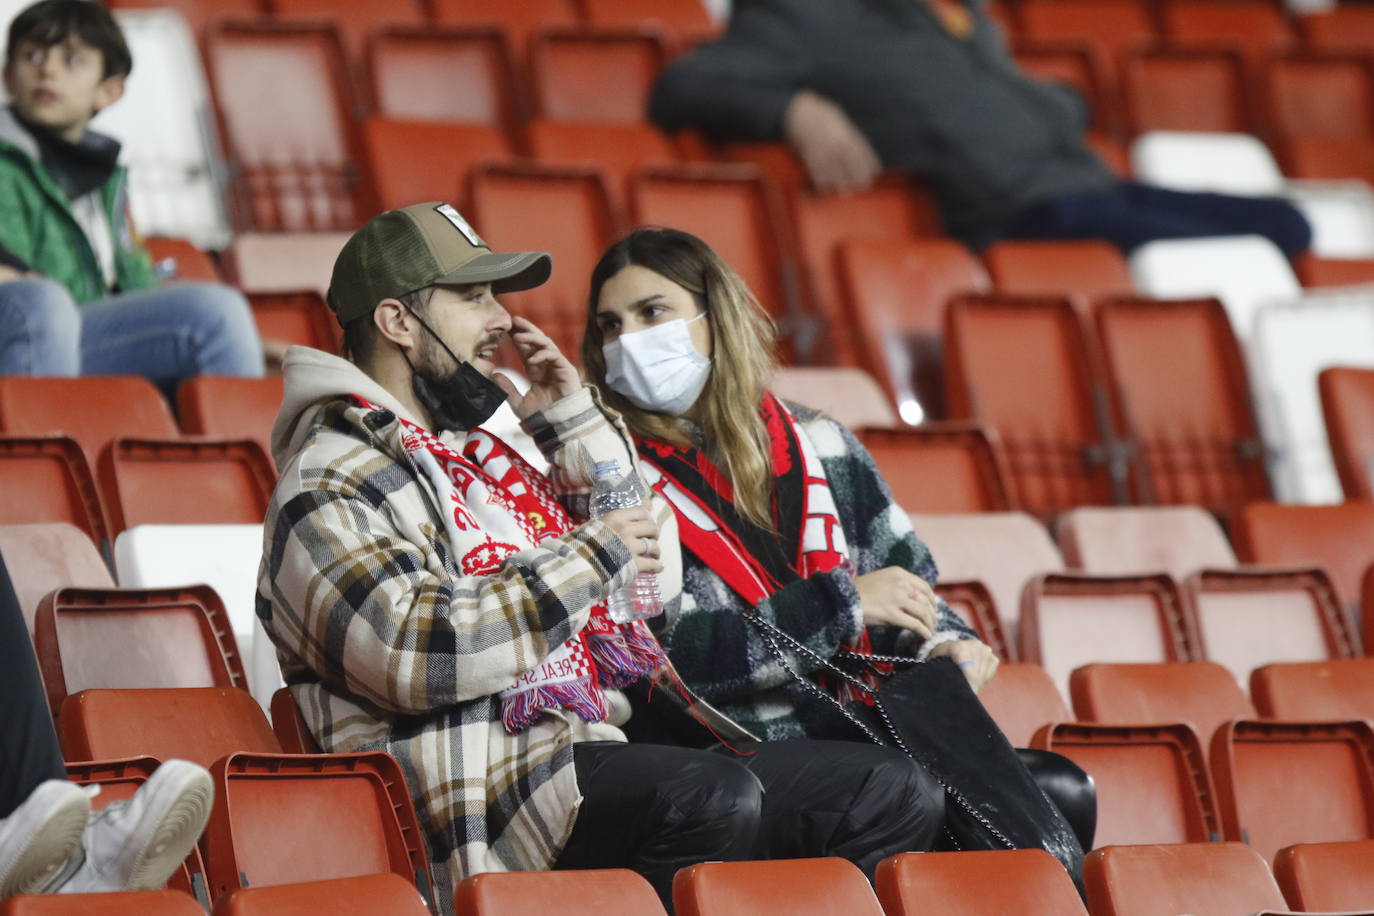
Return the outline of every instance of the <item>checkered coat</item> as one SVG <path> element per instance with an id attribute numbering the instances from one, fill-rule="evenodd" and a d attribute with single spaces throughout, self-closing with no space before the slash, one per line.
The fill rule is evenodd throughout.
<path id="1" fill-rule="evenodd" d="M 611 692 L 612 720 L 590 725 L 565 712 L 547 714 L 523 735 L 509 735 L 502 726 L 499 693 L 586 624 L 591 606 L 630 581 L 634 571 L 631 554 L 609 526 L 595 520 L 512 556 L 495 576 L 463 576 L 455 560 L 477 544 L 450 544 L 437 509 L 442 504 L 424 474 L 411 463 L 400 442 L 402 405 L 351 363 L 317 351 L 293 347 L 285 362 L 286 396 L 272 436 L 280 477 L 266 520 L 256 609 L 276 647 L 285 678 L 320 746 L 336 752 L 382 749 L 394 754 L 405 770 L 429 847 L 439 912 L 450 912 L 453 885 L 478 872 L 549 868 L 569 835 L 580 798 L 571 761 L 574 742 L 619 739 L 629 706 L 618 692 Z M 569 459 L 569 443 L 582 443 L 594 461 L 614 457 L 628 467 L 633 455 L 624 427 L 608 419 L 587 387 L 525 422 L 549 462 L 555 488 L 575 499 L 591 485 Z M 677 557 L 671 557 L 661 582 L 666 602 L 674 606 L 681 586 Z M 653 505 L 665 542 L 677 538 L 673 511 L 658 499 Z M 380 409 L 370 411 L 344 399 L 358 393 Z"/>

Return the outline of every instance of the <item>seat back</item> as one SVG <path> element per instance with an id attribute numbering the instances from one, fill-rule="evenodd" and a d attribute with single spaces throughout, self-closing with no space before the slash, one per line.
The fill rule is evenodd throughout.
<path id="1" fill-rule="evenodd" d="M 174 439 L 180 435 L 168 404 L 149 380 L 137 376 L 56 378 L 15 376 L 1 376 L 0 381 L 0 433 L 31 436 L 56 434 L 69 436 L 78 442 L 93 467 L 105 445 L 119 436 Z"/>
<path id="2" fill-rule="evenodd" d="M 114 583 L 108 567 L 88 535 L 70 522 L 31 524 L 0 524 L 0 553 L 31 634 L 40 599 L 54 589 L 68 585 L 98 588 L 112 587 Z"/>
<path id="3" fill-rule="evenodd" d="M 1296 844 L 1280 850 L 1274 860 L 1274 874 L 1290 906 L 1297 910 L 1310 911 L 1351 911 L 1369 908 L 1374 901 L 1374 840 L 1333 843 Z"/>
<path id="4" fill-rule="evenodd" d="M 1197 916 L 1233 916 L 1266 908 L 1284 908 L 1283 897 L 1264 859 L 1255 849 L 1240 843 L 1197 843 L 1184 845 L 1140 845 L 1108 847 L 1092 851 L 1084 861 L 1084 879 L 1090 911 L 1096 916 L 1148 916 L 1160 913 L 1188 913 Z"/>
<path id="5" fill-rule="evenodd" d="M 1282 5 L 1264 0 L 1236 0 L 1222 4 L 1211 3 L 1206 0 L 1165 0 L 1160 7 L 1161 24 L 1165 36 L 1171 44 L 1190 45 L 1231 46 L 1244 53 L 1247 58 L 1256 62 L 1270 55 L 1293 47 L 1298 42 L 1293 27 Z"/>
<path id="6" fill-rule="evenodd" d="M 350 2 L 350 0 L 268 0 L 274 17 L 280 20 L 321 20 L 333 23 L 340 33 L 350 60 L 360 62 L 364 59 L 366 39 L 374 31 L 391 26 L 424 26 L 425 12 L 421 5 L 413 3 L 397 3 L 383 4 Z"/>
<path id="7" fill-rule="evenodd" d="M 472 166 L 483 161 L 498 161 L 510 158 L 512 151 L 504 131 L 486 124 L 468 124 L 430 121 L 405 121 L 371 116 L 363 123 L 363 136 L 372 170 L 371 177 L 383 209 L 395 209 L 432 200 L 461 200 L 467 173 Z"/>
<path id="8" fill-rule="evenodd" d="M 1125 575 L 1164 571 L 1180 581 L 1199 568 L 1230 568 L 1236 566 L 1236 557 L 1224 533 L 1214 517 L 1197 506 L 1151 506 L 1147 507 L 1083 507 L 1064 513 L 1055 524 L 1056 540 L 1068 568 L 1099 575 Z"/>
<path id="9" fill-rule="evenodd" d="M 976 581 L 943 580 L 935 586 L 935 593 L 945 601 L 951 610 L 978 633 L 980 638 L 1004 662 L 1015 660 L 1015 648 L 1007 639 L 1001 625 L 991 593 L 983 583 Z"/>
<path id="10" fill-rule="evenodd" d="M 1374 137 L 1374 64 L 1361 54 L 1328 52 L 1319 54 L 1299 53 L 1275 57 L 1270 61 L 1266 72 L 1265 91 L 1269 104 L 1268 119 L 1276 134 L 1293 136 Z"/>
<path id="11" fill-rule="evenodd" d="M 1018 506 L 1035 513 L 1048 514 L 1081 505 L 1110 504 L 1116 499 L 1107 445 L 1110 433 L 1101 428 L 1097 411 L 1095 364 L 1080 318 L 1070 300 L 963 296 L 949 301 L 945 318 L 945 371 L 951 416 L 978 420 L 998 431 L 1012 479 L 1012 498 Z"/>
<path id="12" fill-rule="evenodd" d="M 1070 694 L 1075 713 L 1080 721 L 1107 724 L 1153 724 L 1183 722 L 1191 725 L 1205 747 L 1219 725 L 1228 720 L 1255 717 L 1255 706 L 1231 673 L 1221 665 L 1211 662 L 1191 661 L 1129 664 L 1088 664 L 1073 671 L 1070 677 Z"/>
<path id="13" fill-rule="evenodd" d="M 495 27 L 437 27 L 430 25 L 417 28 L 390 28 L 373 33 L 368 44 L 368 60 L 372 94 L 378 115 L 390 119 L 479 124 L 501 130 L 507 135 L 520 121 L 526 106 L 514 62 L 514 52 L 505 32 Z M 524 9 L 528 4 L 511 5 L 512 10 Z M 462 86 L 462 92 L 453 91 L 454 86 Z"/>
<path id="14" fill-rule="evenodd" d="M 1369 419 L 1374 416 L 1374 369 L 1338 367 L 1329 367 L 1320 372 L 1318 378 L 1322 409 L 1330 450 L 1345 498 L 1350 499 L 1374 499 L 1374 422 Z"/>
<path id="15" fill-rule="evenodd" d="M 300 754 L 319 754 L 324 752 L 311 732 L 297 703 L 289 688 L 281 687 L 273 694 L 270 705 L 272 727 L 285 753 Z"/>
<path id="16" fill-rule="evenodd" d="M 281 748 L 261 708 L 247 692 L 235 688 L 209 687 L 204 688 L 88 689 L 65 699 L 57 723 L 65 760 L 95 760 L 148 755 L 163 760 L 182 758 L 208 767 L 224 755 L 240 751 L 275 753 Z"/>
<path id="17" fill-rule="evenodd" d="M 249 524 L 262 522 L 276 479 L 274 464 L 256 441 L 244 440 L 162 442 L 138 439 L 117 439 L 101 457 L 99 476 L 101 491 L 110 514 L 112 530 L 117 533 L 142 524 Z"/>
<path id="18" fill-rule="evenodd" d="M 1196 638 L 1179 588 L 1168 575 L 1101 577 L 1062 573 L 1037 576 L 1028 582 L 1021 599 L 1020 660 L 1043 665 L 1063 695 L 1068 697 L 1070 672 L 1083 665 L 1095 662 L 1150 662 L 1187 661 L 1196 657 Z"/>
<path id="19" fill-rule="evenodd" d="M 982 267 L 964 245 L 948 239 L 862 241 L 841 243 L 838 256 L 839 277 L 849 317 L 855 326 L 860 364 L 880 380 L 907 423 L 948 416 L 943 372 L 942 319 L 947 301 L 958 294 L 987 291 L 991 285 Z"/>
<path id="20" fill-rule="evenodd" d="M 539 30 L 530 43 L 530 72 L 536 115 L 554 120 L 640 122 L 646 119 L 649 94 L 668 57 L 663 39 L 654 33 L 628 29 L 563 28 L 552 27 Z"/>
<path id="21" fill-rule="evenodd" d="M 183 431 L 188 434 L 237 439 L 251 439 L 259 443 L 269 455 L 271 429 L 282 403 L 284 388 L 281 376 L 269 376 L 261 379 L 202 375 L 187 380 L 178 388 L 178 412 Z"/>
<path id="22" fill-rule="evenodd" d="M 837 858 L 731 862 L 708 862 L 690 866 L 679 871 L 674 879 L 673 896 L 675 911 L 682 916 L 744 916 L 767 912 L 785 912 L 802 916 L 842 913 L 858 916 L 883 916 L 883 910 L 862 872 L 848 860 Z"/>
<path id="23" fill-rule="evenodd" d="M 976 423 L 938 421 L 917 427 L 863 430 L 859 437 L 875 460 L 898 505 L 909 512 L 935 513 L 1007 511 L 1010 507 L 1008 470 L 994 435 Z"/>
<path id="24" fill-rule="evenodd" d="M 1156 130 L 1140 135 L 1131 146 L 1132 172 L 1139 180 L 1168 189 L 1183 191 L 1214 192 L 1248 195 L 1279 194 L 1283 189 L 1283 176 L 1270 150 L 1257 138 L 1247 134 L 1231 133 Z"/>
<path id="25" fill-rule="evenodd" d="M 0 474 L 6 482 L 6 499 L 0 502 L 0 526 L 23 526 L 42 524 L 64 524 L 74 526 L 90 540 L 102 545 L 108 542 L 110 533 L 90 463 L 77 441 L 65 436 L 22 436 L 0 435 Z"/>
<path id="26" fill-rule="evenodd" d="M 650 124 L 641 122 L 603 122 L 535 120 L 526 127 L 530 149 L 536 159 L 549 164 L 601 168 L 606 174 L 613 200 L 623 211 L 631 177 L 639 169 L 651 166 L 663 167 L 675 165 L 679 157 L 668 136 Z"/>
<path id="27" fill-rule="evenodd" d="M 1280 723 L 1241 720 L 1223 725 L 1213 738 L 1211 761 L 1225 839 L 1246 841 L 1268 862 L 1280 848 L 1297 843 L 1374 839 L 1374 727 L 1367 721 L 1312 723 Z"/>
<path id="28" fill-rule="evenodd" d="M 248 295 L 255 323 L 262 339 L 297 344 L 337 354 L 341 353 L 341 331 L 335 318 L 319 292 L 312 290 L 277 292 L 255 292 Z"/>
<path id="29" fill-rule="evenodd" d="M 46 894 L 22 895 L 0 902 L 0 916 L 204 916 L 204 911 L 194 897 L 187 893 L 175 890 L 158 890 L 154 891 L 127 891 L 87 894 Z"/>
<path id="30" fill-rule="evenodd" d="M 1014 747 L 1027 747 L 1037 731 L 1047 724 L 1072 720 L 1072 715 L 1058 689 L 1043 668 L 1035 664 L 1004 662 L 998 667 L 995 677 L 982 688 L 978 695 L 985 708 Z"/>
<path id="31" fill-rule="evenodd" d="M 1247 683 L 1251 670 L 1271 662 L 1324 660 L 1355 657 L 1357 643 L 1329 577 L 1320 568 L 1282 570 L 1250 569 L 1229 571 L 1213 570 L 1199 571 L 1185 581 L 1183 588 L 1199 637 L 1200 657 L 1225 665 L 1241 684 Z"/>
<path id="32" fill-rule="evenodd" d="M 634 28 L 660 31 L 676 44 L 695 38 L 699 39 L 713 34 L 719 29 L 705 7 L 699 0 L 582 0 L 587 22 L 597 26 Z"/>
<path id="33" fill-rule="evenodd" d="M 560 910 L 571 916 L 593 916 L 610 913 L 632 916 L 662 916 L 665 911 L 654 890 L 642 876 L 628 869 L 600 869 L 595 870 L 489 873 L 474 875 L 463 880 L 455 890 L 454 900 L 457 911 L 465 916 L 543 916 L 550 900 L 560 901 Z"/>
<path id="34" fill-rule="evenodd" d="M 1236 518 L 1232 534 L 1241 560 L 1247 563 L 1290 566 L 1319 566 L 1327 571 L 1345 607 L 1358 614 L 1362 577 L 1374 558 L 1374 501 L 1351 501 L 1333 505 L 1300 505 L 1269 503 L 1252 503 L 1244 507 Z"/>
<path id="35" fill-rule="evenodd" d="M 1222 132 L 1243 132 L 1253 130 L 1252 110 L 1246 94 L 1247 83 L 1241 55 L 1237 51 L 1170 49 L 1139 50 L 1129 54 L 1122 63 L 1123 81 L 1122 85 L 1130 133 L 1137 135 L 1152 131 Z"/>
<path id="36" fill-rule="evenodd" d="M 1307 45 L 1315 49 L 1326 50 L 1374 51 L 1374 11 L 1364 7 L 1343 5 L 1338 7 L 1304 14 L 1298 21 L 1299 30 Z"/>
<path id="37" fill-rule="evenodd" d="M 1019 69 L 1032 78 L 1042 81 L 1068 85 L 1078 91 L 1088 103 L 1091 116 L 1090 129 L 1110 133 L 1118 131 L 1120 113 L 1115 99 L 1108 96 L 1108 85 L 1115 82 L 1103 73 L 1103 60 L 1095 53 L 1092 45 L 1081 40 L 1067 39 L 1037 41 L 1025 38 L 1015 38 L 1012 43 L 1013 57 Z"/>
<path id="38" fill-rule="evenodd" d="M 572 0 L 526 0 L 520 3 L 511 3 L 507 0 L 432 0 L 431 7 L 436 20 L 446 25 L 487 27 L 499 29 L 515 52 L 517 61 L 523 63 L 527 55 L 531 37 L 536 30 L 548 27 L 573 27 L 579 23 L 578 4 Z"/>
<path id="39" fill-rule="evenodd" d="M 300 233 L 244 232 L 237 235 L 225 253 L 230 275 L 238 286 L 249 294 L 252 303 L 259 294 L 310 291 L 320 294 L 320 306 L 330 281 L 333 265 L 349 236 L 343 232 L 306 232 Z M 326 316 L 337 326 L 337 322 L 325 306 Z M 325 345 L 325 349 L 337 349 L 335 343 Z M 263 321 L 258 317 L 260 330 Z"/>
<path id="40" fill-rule="evenodd" d="M 1188 504 L 1223 513 L 1233 511 L 1245 502 L 1270 494 L 1244 359 L 1225 312 L 1215 299 L 1176 301 L 1133 299 L 1100 303 L 1095 313 L 1115 422 L 1135 443 L 1135 478 L 1141 495 L 1161 504 Z"/>
<path id="41" fill-rule="evenodd" d="M 1374 720 L 1374 658 L 1355 658 L 1314 662 L 1280 663 L 1262 666 L 1251 673 L 1250 692 L 1260 716 L 1291 721 L 1346 719 L 1360 718 Z"/>
<path id="42" fill-rule="evenodd" d="M 1123 51 L 1133 45 L 1152 42 L 1157 34 L 1148 5 L 1135 0 L 1026 0 L 1017 5 L 1017 18 L 1021 36 L 1039 41 L 1055 41 L 1068 40 L 1086 43 L 1091 46 L 1101 65 L 1109 72 Z"/>
<path id="43" fill-rule="evenodd" d="M 1300 179 L 1333 180 L 1356 179 L 1374 183 L 1374 138 L 1367 137 L 1292 136 L 1281 139 L 1277 145 L 1285 165 L 1285 174 Z M 1334 259 L 1317 264 L 1323 269 L 1319 272 L 1310 270 L 1303 278 L 1304 286 L 1323 285 L 1338 285 L 1332 281 L 1338 279 L 1341 268 L 1358 272 L 1362 280 L 1368 277 L 1366 266 L 1358 263 L 1343 265 Z"/>
<path id="44" fill-rule="evenodd" d="M 888 428 L 897 426 L 899 421 L 891 403 L 874 377 L 863 369 L 852 367 L 788 367 L 777 368 L 768 387 L 779 398 L 821 410 L 854 431 L 866 428 Z"/>
<path id="45" fill-rule="evenodd" d="M 318 881 L 304 881 L 268 887 L 239 888 L 222 895 L 215 903 L 213 916 L 279 916 L 286 913 L 309 914 L 331 914 L 342 916 L 384 913 L 394 916 L 425 916 L 431 912 L 413 884 L 394 874 L 388 873 Z"/>
<path id="46" fill-rule="evenodd" d="M 389 754 L 377 752 L 360 754 L 298 755 L 235 753 L 215 762 L 211 769 L 216 798 L 202 843 L 212 898 L 241 887 L 260 887 L 394 872 L 422 894 L 427 904 L 434 900 L 426 850 L 402 769 Z"/>
<path id="47" fill-rule="evenodd" d="M 1034 241 L 1011 240 L 994 243 L 984 250 L 982 256 L 995 289 L 1000 293 L 1019 296 L 1056 296 L 1072 294 L 1082 306 L 1109 296 L 1130 296 L 1134 290 L 1125 259 L 1115 247 L 1108 243 L 1094 240 Z"/>
<path id="48" fill-rule="evenodd" d="M 904 853 L 879 862 L 874 885 L 886 916 L 920 916 L 935 910 L 946 916 L 982 916 L 989 913 L 1018 911 L 1033 899 L 1036 911 L 1047 916 L 1088 916 L 1075 888 L 1061 864 L 1041 848 L 1014 850 L 978 850 L 963 852 Z"/>

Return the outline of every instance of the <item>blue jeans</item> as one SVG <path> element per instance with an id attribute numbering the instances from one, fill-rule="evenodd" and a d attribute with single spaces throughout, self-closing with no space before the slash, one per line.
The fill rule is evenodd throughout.
<path id="1" fill-rule="evenodd" d="M 1170 190 L 1125 181 L 1110 190 L 1061 197 L 1038 204 L 1020 216 L 997 236 L 1010 239 L 1073 239 L 1092 238 L 1105 239 L 1127 253 L 1145 243 L 1155 240 L 1254 234 L 1269 238 L 1290 258 L 1309 248 L 1313 232 L 1305 218 L 1292 204 L 1282 199 Z"/>
<path id="2" fill-rule="evenodd" d="M 248 304 L 241 294 L 229 287 L 210 283 L 180 283 L 119 295 L 78 307 L 62 285 L 44 278 L 27 278 L 0 284 L 0 375 L 142 375 L 172 396 L 181 380 L 201 374 L 259 377 L 265 370 L 262 346 Z"/>

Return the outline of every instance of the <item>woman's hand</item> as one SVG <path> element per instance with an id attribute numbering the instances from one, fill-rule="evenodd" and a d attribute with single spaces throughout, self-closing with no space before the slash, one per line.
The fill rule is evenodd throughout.
<path id="1" fill-rule="evenodd" d="M 524 317 L 512 316 L 512 329 L 509 335 L 523 364 L 525 373 L 531 384 L 527 392 L 522 396 L 513 382 L 497 371 L 492 378 L 507 394 L 509 403 L 517 417 L 522 420 L 546 408 L 557 401 L 574 393 L 583 385 L 577 370 L 551 339 L 533 323 Z"/>
<path id="2" fill-rule="evenodd" d="M 642 506 L 611 511 L 599 518 L 610 526 L 633 555 L 638 573 L 658 573 L 664 569 L 660 560 L 661 552 L 658 539 L 659 530 L 648 509 Z"/>
<path id="3" fill-rule="evenodd" d="M 933 590 L 925 580 L 903 568 L 891 566 L 855 578 L 855 583 L 859 593 L 865 626 L 880 625 L 892 625 L 913 631 L 924 639 L 930 637 L 936 628 L 938 606 Z"/>
<path id="4" fill-rule="evenodd" d="M 930 652 L 930 658 L 945 656 L 954 660 L 976 694 L 984 685 L 993 678 L 1000 662 L 989 646 L 975 639 L 962 639 L 940 644 Z"/>

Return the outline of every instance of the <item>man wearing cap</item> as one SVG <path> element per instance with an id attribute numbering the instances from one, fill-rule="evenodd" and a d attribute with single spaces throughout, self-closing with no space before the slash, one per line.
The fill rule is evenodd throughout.
<path id="1" fill-rule="evenodd" d="M 492 294 L 532 288 L 551 275 L 548 254 L 494 254 L 452 206 L 432 202 L 378 215 L 348 241 L 335 263 L 328 300 L 344 329 L 348 359 L 297 346 L 285 355 L 285 398 L 271 438 L 281 476 L 266 518 L 256 610 L 277 647 L 284 676 L 314 736 L 328 752 L 384 749 L 401 761 L 430 852 L 438 912 L 451 913 L 453 886 L 466 875 L 491 871 L 627 866 L 642 872 L 666 899 L 677 867 L 706 859 L 751 858 L 763 795 L 756 778 L 726 754 L 625 743 L 626 698 L 616 688 L 664 665 L 660 648 L 642 622 L 617 626 L 604 614 L 603 600 L 641 571 L 657 572 L 667 605 L 677 602 L 682 574 L 675 547 L 659 560 L 658 537 L 677 537 L 673 511 L 660 500 L 577 524 L 564 507 L 589 491 L 591 462 L 614 458 L 626 469 L 636 461 L 624 426 L 609 417 L 571 364 L 532 322 L 509 316 Z M 552 464 L 547 478 L 479 426 L 506 398 Z M 493 371 L 492 352 L 509 335 L 532 383 L 526 395 Z M 723 737 L 748 738 L 722 721 Z"/>

